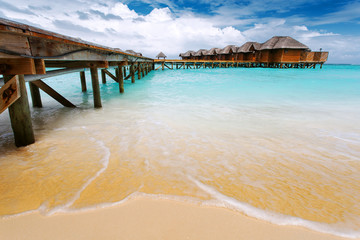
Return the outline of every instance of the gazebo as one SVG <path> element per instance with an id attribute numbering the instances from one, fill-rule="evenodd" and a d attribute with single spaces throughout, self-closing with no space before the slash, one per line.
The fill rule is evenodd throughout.
<path id="1" fill-rule="evenodd" d="M 161 52 L 155 57 L 159 59 L 161 58 L 165 59 L 167 56 L 162 52 Z"/>

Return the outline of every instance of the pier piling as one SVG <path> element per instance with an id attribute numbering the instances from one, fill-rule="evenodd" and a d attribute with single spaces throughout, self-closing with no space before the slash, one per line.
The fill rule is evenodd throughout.
<path id="1" fill-rule="evenodd" d="M 80 76 L 81 82 L 82 92 L 86 92 L 87 90 L 85 75 L 85 72 L 83 71 L 80 72 Z"/>
<path id="2" fill-rule="evenodd" d="M 8 109 L 10 117 L 12 129 L 14 134 L 15 144 L 18 147 L 26 146 L 35 142 L 35 139 L 33 130 L 31 117 L 28 99 L 25 82 L 24 75 L 15 75 L 19 82 L 20 98 L 13 103 Z M 6 82 L 10 80 L 14 76 L 4 75 L 4 81 Z"/>
<path id="3" fill-rule="evenodd" d="M 93 67 L 90 68 L 91 74 L 92 86 L 93 90 L 94 106 L 96 108 L 101 108 L 102 106 L 101 101 L 100 90 L 98 76 L 98 72 L 97 68 Z"/>
<path id="4" fill-rule="evenodd" d="M 34 84 L 35 83 L 29 82 L 29 86 L 30 92 L 31 93 L 32 103 L 33 107 L 36 107 L 41 108 L 42 107 L 42 103 L 41 98 L 39 87 Z"/>

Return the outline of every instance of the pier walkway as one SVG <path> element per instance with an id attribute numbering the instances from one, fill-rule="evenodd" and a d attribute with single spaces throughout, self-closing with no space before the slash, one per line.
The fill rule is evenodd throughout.
<path id="1" fill-rule="evenodd" d="M 155 70 L 160 70 L 158 69 L 164 70 L 165 68 L 173 70 L 176 69 L 188 69 L 211 68 L 235 68 L 239 67 L 248 68 L 315 68 L 319 64 L 321 69 L 324 63 L 323 61 L 289 62 L 283 62 L 269 63 L 265 62 L 243 61 L 221 60 L 183 60 L 169 59 L 165 60 L 161 59 L 155 59 L 154 62 L 156 66 Z"/>
<path id="2" fill-rule="evenodd" d="M 45 83 L 42 79 L 68 73 L 80 72 L 81 91 L 87 91 L 84 69 L 90 69 L 94 103 L 94 108 L 102 108 L 98 73 L 100 69 L 102 83 L 106 83 L 106 76 L 119 83 L 119 92 L 124 93 L 124 80 L 129 79 L 134 83 L 136 74 L 139 80 L 154 68 L 153 59 L 125 52 L 119 49 L 110 48 L 98 45 L 30 26 L 6 20 L 0 18 L 0 74 L 4 75 L 0 80 L 0 86 L 2 85 L 0 92 L 0 114 L 8 108 L 16 146 L 25 146 L 35 142 L 25 82 L 29 82 L 29 86 L 33 107 L 42 107 L 40 89 L 66 107 L 76 107 L 72 103 Z M 115 76 L 107 68 L 115 68 Z M 47 71 L 50 67 L 57 70 Z"/>

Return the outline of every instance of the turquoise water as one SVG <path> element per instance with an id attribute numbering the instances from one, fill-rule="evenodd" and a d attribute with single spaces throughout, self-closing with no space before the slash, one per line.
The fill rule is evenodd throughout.
<path id="1" fill-rule="evenodd" d="M 7 112 L 0 115 L 0 215 L 11 216 L 30 211 L 38 211 L 47 214 L 118 204 L 127 199 L 144 194 L 156 198 L 168 198 L 194 202 L 201 204 L 225 207 L 278 224 L 300 225 L 319 231 L 346 237 L 360 237 L 360 124 L 360 66 L 342 65 L 324 65 L 322 69 L 285 69 L 241 68 L 152 71 L 144 78 L 133 83 L 126 81 L 124 94 L 119 94 L 118 84 L 108 78 L 107 84 L 100 84 L 103 108 L 94 110 L 89 72 L 87 78 L 88 93 L 81 93 L 79 73 L 44 80 L 78 107 L 74 109 L 66 109 L 42 93 L 44 108 L 31 110 L 37 143 L 17 150 L 13 145 L 13 139 Z"/>

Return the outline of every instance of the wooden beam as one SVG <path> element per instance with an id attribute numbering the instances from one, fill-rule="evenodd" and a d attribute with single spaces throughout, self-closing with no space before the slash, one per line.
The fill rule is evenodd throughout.
<path id="1" fill-rule="evenodd" d="M 32 74 L 36 74 L 36 70 L 34 60 L 29 58 L 11 58 L 7 59 L 0 59 L 0 74 L 7 75 L 19 75 Z"/>
<path id="2" fill-rule="evenodd" d="M 138 72 L 137 70 L 138 79 L 141 79 L 141 67 L 139 62 L 138 65 Z"/>
<path id="3" fill-rule="evenodd" d="M 33 107 L 36 107 L 41 108 L 42 106 L 41 96 L 40 94 L 39 87 L 36 86 L 33 82 L 29 82 L 29 87 L 31 95 Z"/>
<path id="4" fill-rule="evenodd" d="M 131 63 L 130 68 L 131 82 L 134 83 L 135 83 L 135 78 L 134 67 L 134 63 Z"/>
<path id="5" fill-rule="evenodd" d="M 100 90 L 98 77 L 98 73 L 97 68 L 93 67 L 91 68 L 90 69 L 91 73 L 92 85 L 93 90 L 94 106 L 96 108 L 100 108 L 102 107 L 101 100 Z"/>
<path id="6" fill-rule="evenodd" d="M 20 98 L 15 102 L 8 108 L 12 127 L 14 135 L 15 140 L 15 144 L 17 147 L 26 146 L 35 142 L 35 139 L 32 124 L 30 111 L 24 77 L 23 75 L 18 75 L 14 77 L 16 77 L 19 82 Z M 11 80 L 12 76 L 4 75 L 5 82 Z"/>
<path id="7" fill-rule="evenodd" d="M 46 74 L 45 61 L 42 59 L 34 59 L 35 66 L 36 72 L 36 74 Z"/>
<path id="8" fill-rule="evenodd" d="M 105 84 L 106 84 L 106 75 L 104 70 L 106 69 L 101 69 L 102 83 Z"/>
<path id="9" fill-rule="evenodd" d="M 86 92 L 87 90 L 86 82 L 85 73 L 86 72 L 82 71 L 80 72 L 80 76 L 81 82 L 82 92 Z"/>
<path id="10" fill-rule="evenodd" d="M 120 93 L 124 93 L 124 82 L 123 73 L 122 68 L 123 70 L 122 64 L 119 64 L 118 67 L 118 75 L 119 89 Z"/>
<path id="11" fill-rule="evenodd" d="M 0 97 L 1 95 L 0 102 L 0 113 L 2 113 L 4 111 L 19 98 L 20 98 L 20 94 L 19 83 L 18 79 L 15 77 L 13 77 L 5 83 L 4 86 L 1 87 L 0 92 Z"/>
<path id="12" fill-rule="evenodd" d="M 111 78 L 115 81 L 118 82 L 118 81 L 117 77 L 112 74 L 111 72 L 106 69 L 103 69 L 104 72 Z"/>
<path id="13" fill-rule="evenodd" d="M 39 80 L 31 82 L 50 96 L 61 104 L 66 107 L 73 107 L 71 108 L 77 107 L 74 105 L 69 101 L 44 82 L 42 80 Z"/>
<path id="14" fill-rule="evenodd" d="M 109 66 L 108 61 L 71 61 L 51 60 L 46 60 L 45 63 L 46 67 L 58 67 L 77 68 L 108 68 Z"/>

